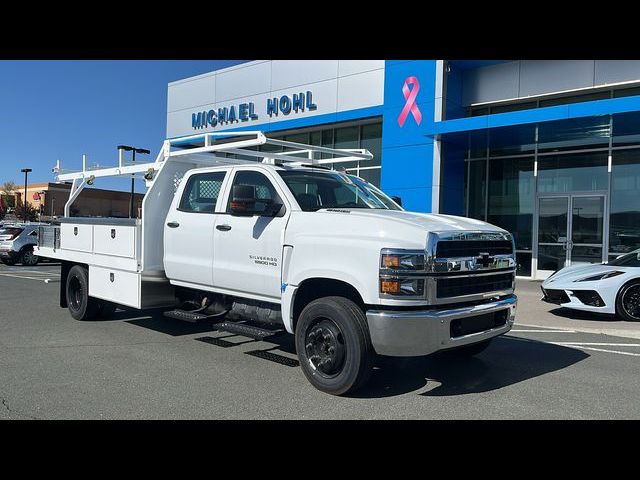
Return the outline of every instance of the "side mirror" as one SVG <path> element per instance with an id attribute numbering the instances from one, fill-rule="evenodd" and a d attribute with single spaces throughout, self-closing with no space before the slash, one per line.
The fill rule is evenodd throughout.
<path id="1" fill-rule="evenodd" d="M 268 216 L 273 216 L 278 213 L 282 205 L 276 204 L 270 199 L 260 199 L 256 198 L 256 191 L 255 186 L 247 185 L 233 185 L 230 206 L 230 213 L 235 216 L 251 216 L 255 215 Z"/>
<path id="2" fill-rule="evenodd" d="M 401 197 L 397 196 L 392 196 L 391 199 L 400 206 L 402 206 L 402 201 Z"/>

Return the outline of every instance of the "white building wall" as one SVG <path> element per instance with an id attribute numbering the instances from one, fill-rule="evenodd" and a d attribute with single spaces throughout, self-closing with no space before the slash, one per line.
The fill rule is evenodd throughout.
<path id="1" fill-rule="evenodd" d="M 262 60 L 242 64 L 170 83 L 168 87 L 167 132 L 168 138 L 204 132 L 225 130 L 243 127 L 262 127 L 280 122 L 383 105 L 384 97 L 384 60 Z M 253 102 L 258 118 L 196 129 L 192 128 L 192 114 L 226 107 L 235 106 L 236 114 L 239 104 Z M 318 107 L 314 110 L 294 111 L 288 114 L 267 115 L 267 99 L 304 93 L 308 91 L 312 92 L 313 103 Z"/>

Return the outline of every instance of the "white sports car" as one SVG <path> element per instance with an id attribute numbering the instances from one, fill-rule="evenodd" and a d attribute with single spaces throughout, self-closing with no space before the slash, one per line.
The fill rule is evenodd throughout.
<path id="1" fill-rule="evenodd" d="M 564 268 L 555 272 L 542 283 L 543 301 L 559 305 L 563 307 L 586 311 L 612 314 L 616 314 L 627 321 L 640 321 L 640 248 L 604 264 L 578 265 Z"/>

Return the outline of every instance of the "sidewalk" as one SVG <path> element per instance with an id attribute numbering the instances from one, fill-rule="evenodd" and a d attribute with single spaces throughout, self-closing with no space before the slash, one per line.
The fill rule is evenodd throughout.
<path id="1" fill-rule="evenodd" d="M 595 314 L 562 308 L 541 301 L 542 294 L 540 288 L 542 281 L 518 280 L 516 282 L 516 293 L 519 299 L 515 325 L 522 326 L 532 326 L 572 330 L 581 332 L 611 335 L 615 336 L 640 339 L 640 322 L 627 322 L 613 316 Z"/>

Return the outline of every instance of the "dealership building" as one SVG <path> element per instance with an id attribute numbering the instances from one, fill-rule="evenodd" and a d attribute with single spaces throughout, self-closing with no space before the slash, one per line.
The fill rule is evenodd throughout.
<path id="1" fill-rule="evenodd" d="M 461 215 L 488 221 L 514 233 L 519 276 L 542 279 L 565 265 L 602 262 L 640 247 L 640 61 L 598 60 L 515 60 L 493 61 L 445 60 L 318 60 L 280 61 L 252 61 L 168 84 L 167 138 L 217 131 L 263 130 L 269 137 L 336 148 L 367 148 L 374 156 L 373 160 L 346 164 L 347 170 L 401 198 L 406 210 Z"/>

